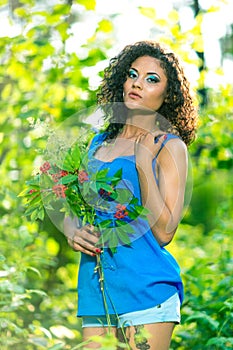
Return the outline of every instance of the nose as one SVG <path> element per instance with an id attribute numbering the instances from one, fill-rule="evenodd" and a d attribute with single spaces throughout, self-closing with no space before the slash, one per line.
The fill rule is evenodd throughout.
<path id="1" fill-rule="evenodd" d="M 142 88 L 142 82 L 140 78 L 141 77 L 137 77 L 137 78 L 133 80 L 133 82 L 132 86 L 135 88 L 137 88 L 141 90 Z"/>

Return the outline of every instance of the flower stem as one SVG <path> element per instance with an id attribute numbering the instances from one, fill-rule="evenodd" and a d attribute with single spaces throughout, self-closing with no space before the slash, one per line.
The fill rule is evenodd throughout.
<path id="1" fill-rule="evenodd" d="M 97 264 L 96 268 L 98 272 L 99 276 L 100 287 L 103 299 L 104 306 L 106 318 L 107 319 L 108 331 L 109 333 L 111 330 L 111 323 L 110 316 L 108 308 L 106 295 L 104 283 L 104 274 L 101 261 L 101 257 L 100 254 L 98 254 L 96 255 L 97 259 Z"/>
<path id="2" fill-rule="evenodd" d="M 102 295 L 105 313 L 107 321 L 108 331 L 108 333 L 110 333 L 112 328 L 110 316 L 108 307 L 107 303 L 106 290 L 104 282 L 104 273 L 101 260 L 101 255 L 99 254 L 97 254 L 97 260 L 96 271 L 97 271 L 99 275 L 99 279 L 100 287 Z M 125 331 L 123 326 L 121 326 L 121 331 L 126 345 L 127 344 L 129 347 L 128 341 L 126 336 Z M 114 309 L 114 311 L 118 321 L 119 321 L 119 317 L 116 311 L 113 303 L 110 297 L 110 301 Z"/>

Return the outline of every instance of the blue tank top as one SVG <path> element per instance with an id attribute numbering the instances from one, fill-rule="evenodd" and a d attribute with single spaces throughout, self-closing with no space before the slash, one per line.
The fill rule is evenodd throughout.
<path id="1" fill-rule="evenodd" d="M 170 253 L 163 247 L 159 246 L 146 220 L 138 220 L 133 223 L 133 227 L 136 232 L 136 238 L 132 240 L 131 246 L 119 245 L 115 254 L 111 254 L 110 250 L 105 248 L 101 256 L 102 265 L 104 270 L 105 286 L 108 308 L 110 314 L 121 314 L 146 309 L 160 304 L 177 292 L 178 292 L 181 303 L 183 299 L 183 287 L 180 275 L 180 270 L 176 261 Z M 104 315 L 105 312 L 102 295 L 100 288 L 98 273 L 95 272 L 96 258 L 81 253 L 78 282 L 78 316 Z M 90 165 L 89 170 L 93 171 L 108 168 L 110 176 L 114 175 L 118 169 L 122 169 L 122 178 L 125 185 L 141 203 L 139 181 L 135 163 L 135 155 L 118 157 L 110 162 L 106 162 L 99 160 L 94 157 L 95 152 L 101 145 L 107 136 L 106 132 L 95 136 L 92 141 L 89 152 L 90 158 Z M 163 143 L 161 149 L 166 142 L 173 138 L 178 137 L 169 133 Z M 152 163 L 155 170 L 156 157 Z"/>

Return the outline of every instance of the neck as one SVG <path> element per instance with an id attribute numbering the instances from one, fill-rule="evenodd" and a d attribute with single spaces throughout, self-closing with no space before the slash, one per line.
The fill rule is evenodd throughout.
<path id="1" fill-rule="evenodd" d="M 121 134 L 122 137 L 132 138 L 137 136 L 142 133 L 155 131 L 157 129 L 156 124 L 156 118 L 155 114 L 132 114 L 132 113 L 126 118 L 126 123 Z"/>

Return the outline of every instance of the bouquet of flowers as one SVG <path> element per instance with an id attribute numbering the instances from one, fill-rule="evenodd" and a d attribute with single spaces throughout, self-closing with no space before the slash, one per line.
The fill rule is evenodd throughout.
<path id="1" fill-rule="evenodd" d="M 112 254 L 116 253 L 118 245 L 130 245 L 135 236 L 134 227 L 134 221 L 138 219 L 145 219 L 149 211 L 138 202 L 138 198 L 134 197 L 131 191 L 123 185 L 122 172 L 120 168 L 115 174 L 111 175 L 108 168 L 97 169 L 95 172 L 90 167 L 90 155 L 83 143 L 74 142 L 71 147 L 60 153 L 57 143 L 52 151 L 52 160 L 45 160 L 33 177 L 26 182 L 26 188 L 18 195 L 24 198 L 26 208 L 25 215 L 29 216 L 32 221 L 39 220 L 43 221 L 45 217 L 45 212 L 49 213 L 55 212 L 57 218 L 60 214 L 64 220 L 65 215 L 73 216 L 78 218 L 82 226 L 88 223 L 95 226 L 100 233 L 100 237 L 97 243 L 97 247 L 110 249 Z M 109 330 L 108 334 L 110 334 L 111 325 L 106 296 L 104 270 L 102 265 L 101 254 L 96 254 L 96 264 L 94 272 L 98 273 L 100 286 Z M 127 339 L 122 326 L 122 333 L 127 345 Z"/>
<path id="2" fill-rule="evenodd" d="M 89 161 L 87 150 L 76 141 L 65 153 L 62 157 L 58 157 L 56 163 L 46 160 L 40 167 L 39 171 L 31 179 L 26 182 L 26 187 L 19 195 L 26 199 L 25 207 L 26 205 L 25 215 L 29 216 L 33 221 L 38 219 L 43 221 L 45 216 L 45 211 L 58 211 L 66 215 L 74 216 L 78 217 L 82 225 L 88 223 L 97 227 L 100 232 L 99 246 L 108 246 L 114 254 L 118 245 L 130 245 L 131 241 L 130 236 L 134 234 L 134 228 L 128 224 L 140 216 L 140 218 L 145 218 L 148 212 L 145 208 L 138 203 L 138 199 L 133 196 L 130 190 L 121 187 L 122 173 L 121 169 L 112 176 L 109 175 L 109 169 L 103 169 L 99 170 L 95 173 L 88 171 Z M 103 213 L 108 213 L 104 217 Z"/>

